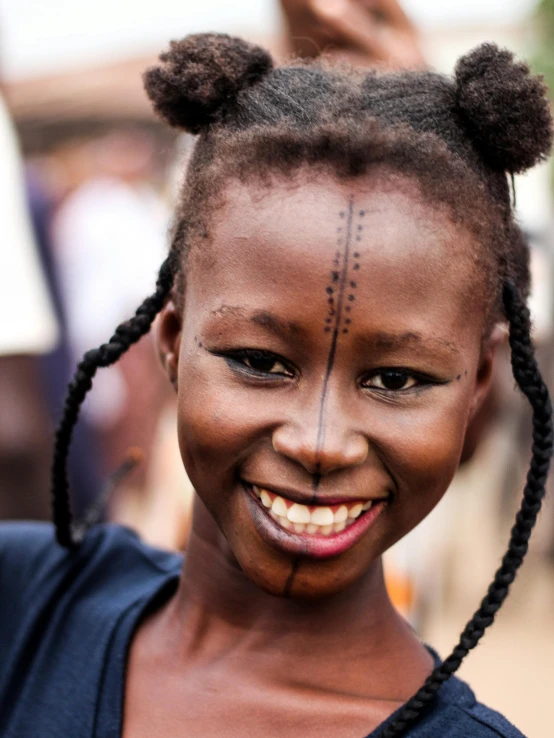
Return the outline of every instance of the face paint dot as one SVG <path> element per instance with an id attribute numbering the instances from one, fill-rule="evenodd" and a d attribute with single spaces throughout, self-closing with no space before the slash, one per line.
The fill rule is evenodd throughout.
<path id="1" fill-rule="evenodd" d="M 339 277 L 339 275 L 338 271 L 333 271 L 332 274 L 332 279 L 334 282 L 338 281 Z"/>
<path id="2" fill-rule="evenodd" d="M 334 302 L 334 298 L 333 297 L 329 297 L 328 300 L 328 302 L 331 306 Z"/>
<path id="3" fill-rule="evenodd" d="M 359 265 L 360 264 L 356 263 L 353 266 L 354 271 L 359 269 Z"/>
<path id="4" fill-rule="evenodd" d="M 335 310 L 333 309 L 329 309 L 328 313 L 330 314 L 328 315 L 334 316 L 335 314 Z"/>
<path id="5" fill-rule="evenodd" d="M 326 289 L 327 294 L 333 294 L 334 291 L 332 287 L 330 286 L 329 285 Z"/>
<path id="6" fill-rule="evenodd" d="M 345 324 L 349 325 L 352 322 L 350 318 L 346 318 L 345 320 Z"/>
<path id="7" fill-rule="evenodd" d="M 354 301 L 355 298 L 353 294 L 349 294 L 348 296 L 348 300 L 350 301 Z"/>
<path id="8" fill-rule="evenodd" d="M 358 259 L 360 256 L 359 252 L 354 252 L 353 256 L 354 256 L 355 259 Z"/>
<path id="9" fill-rule="evenodd" d="M 351 310 L 351 306 L 347 305 L 346 307 L 345 305 L 345 310 L 346 312 L 350 312 Z"/>
<path id="10" fill-rule="evenodd" d="M 356 241 L 359 242 L 361 241 L 361 236 L 356 236 Z"/>
<path id="11" fill-rule="evenodd" d="M 343 228 L 342 230 L 342 227 L 338 227 L 337 232 L 342 232 Z"/>
<path id="12" fill-rule="evenodd" d="M 326 318 L 325 321 L 326 324 L 330 324 L 332 321 L 332 319 L 330 318 Z"/>
<path id="13" fill-rule="evenodd" d="M 343 335 L 344 334 L 348 334 L 348 330 L 346 328 L 342 330 Z"/>
<path id="14" fill-rule="evenodd" d="M 327 333 L 329 333 L 331 329 L 329 329 L 331 328 L 327 326 L 324 328 L 324 332 Z"/>
<path id="15" fill-rule="evenodd" d="M 363 230 L 363 226 L 359 225 L 358 224 L 357 229 L 358 231 L 362 231 Z"/>
<path id="16" fill-rule="evenodd" d="M 343 211 L 340 212 L 340 217 L 343 218 L 345 217 L 345 212 Z"/>
<path id="17" fill-rule="evenodd" d="M 364 210 L 360 210 L 359 213 L 360 217 L 363 217 L 365 215 L 365 211 Z"/>
<path id="18" fill-rule="evenodd" d="M 351 280 L 350 285 L 352 288 L 356 288 L 357 287 L 357 283 L 353 281 L 352 282 Z"/>
<path id="19" fill-rule="evenodd" d="M 458 375 L 456 378 L 456 380 L 460 381 L 459 380 L 461 379 L 461 375 Z"/>
<path id="20" fill-rule="evenodd" d="M 202 342 L 199 342 L 198 344 L 199 348 L 202 348 L 203 346 Z"/>

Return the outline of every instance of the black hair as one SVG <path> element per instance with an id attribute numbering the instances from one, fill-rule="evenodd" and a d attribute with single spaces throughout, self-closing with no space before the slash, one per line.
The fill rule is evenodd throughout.
<path id="1" fill-rule="evenodd" d="M 155 293 L 138 308 L 135 317 L 118 327 L 109 342 L 85 354 L 70 385 L 61 422 L 57 432 L 52 473 L 54 522 L 59 543 L 67 547 L 77 546 L 87 528 L 72 521 L 65 464 L 72 433 L 80 407 L 98 368 L 110 365 L 146 333 L 171 292 L 183 293 L 186 257 L 193 248 L 200 248 L 209 231 L 208 215 L 228 179 L 270 178 L 279 174 L 287 176 L 300 167 L 326 168 L 339 177 L 356 177 L 377 166 L 418 180 L 423 196 L 448 206 L 452 218 L 476 233 L 476 261 L 483 264 L 483 296 L 489 295 L 491 318 L 508 320 L 514 378 L 534 410 L 532 458 L 520 509 L 511 533 L 508 549 L 482 603 L 465 628 L 452 654 L 442 662 L 384 731 L 383 738 L 400 736 L 431 707 L 436 693 L 480 639 L 506 597 L 527 550 L 528 541 L 541 506 L 553 445 L 550 399 L 534 358 L 526 298 L 529 290 L 528 247 L 514 217 L 508 179 L 544 159 L 551 148 L 553 129 L 544 83 L 508 51 L 486 43 L 459 59 L 453 79 L 429 71 L 381 73 L 295 62 L 276 69 L 265 50 L 226 35 L 201 34 L 173 43 L 160 57 L 162 64 L 145 72 L 145 87 L 155 109 L 170 125 L 197 135 L 176 215 L 169 256 L 161 267 Z"/>

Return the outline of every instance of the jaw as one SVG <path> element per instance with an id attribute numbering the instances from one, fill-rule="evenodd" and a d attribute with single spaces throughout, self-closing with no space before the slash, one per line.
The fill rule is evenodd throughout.
<path id="1" fill-rule="evenodd" d="M 227 585 L 219 579 L 228 576 L 233 590 L 238 587 L 250 599 L 265 594 L 312 600 L 324 599 L 347 589 L 356 581 L 365 577 L 373 566 L 380 567 L 381 540 L 382 533 L 371 533 L 372 524 L 376 526 L 386 509 L 386 505 L 375 505 L 368 516 L 363 515 L 362 524 L 372 539 L 365 538 L 352 526 L 332 536 L 298 534 L 285 530 L 269 516 L 261 504 L 238 483 L 236 491 L 230 498 L 230 508 L 222 516 L 226 523 L 222 525 L 215 522 L 214 516 L 200 500 L 196 503 L 193 524 L 193 535 L 187 554 L 190 559 L 196 538 L 202 539 L 204 548 L 208 543 L 210 552 L 199 557 L 198 566 L 205 571 L 209 560 L 211 578 L 213 566 L 218 572 L 219 586 L 225 589 Z M 361 541 L 352 541 L 352 534 Z"/>

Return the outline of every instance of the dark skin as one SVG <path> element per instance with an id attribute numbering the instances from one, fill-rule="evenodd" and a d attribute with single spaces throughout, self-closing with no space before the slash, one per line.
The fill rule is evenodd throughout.
<path id="1" fill-rule="evenodd" d="M 328 57 L 347 61 L 354 65 L 396 68 L 416 68 L 425 66 L 417 31 L 397 0 L 280 0 L 288 31 L 288 44 L 292 52 L 302 57 L 311 58 L 324 54 Z"/>
<path id="2" fill-rule="evenodd" d="M 275 183 L 261 194 L 259 185 L 228 184 L 225 203 L 211 218 L 209 242 L 189 255 L 185 307 L 170 301 L 160 318 L 159 343 L 163 364 L 178 393 L 180 447 L 197 496 L 187 558 L 176 594 L 140 625 L 130 649 L 123 728 L 125 738 L 221 735 L 278 737 L 295 734 L 357 738 L 368 734 L 417 690 L 433 667 L 431 656 L 389 602 L 383 579 L 380 554 L 423 519 L 443 496 L 458 465 L 468 421 L 478 408 L 490 380 L 494 349 L 482 346 L 485 315 L 471 258 L 475 237 L 453 223 L 446 210 L 422 201 L 415 183 L 376 174 L 347 182 L 301 173 L 292 184 Z M 294 493 L 323 505 L 330 497 L 382 500 L 378 515 L 364 534 L 336 556 L 312 557 L 305 537 L 286 533 L 268 540 L 259 521 L 259 506 L 248 493 L 247 482 Z M 341 307 L 339 287 L 344 274 L 346 278 Z"/>

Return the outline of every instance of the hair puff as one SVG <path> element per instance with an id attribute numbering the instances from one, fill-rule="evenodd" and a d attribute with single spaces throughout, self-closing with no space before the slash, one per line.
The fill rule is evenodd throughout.
<path id="1" fill-rule="evenodd" d="M 489 166 L 513 174 L 523 172 L 545 158 L 550 151 L 553 134 L 552 117 L 547 96 L 547 89 L 541 76 L 532 75 L 527 64 L 515 61 L 512 53 L 491 43 L 485 43 L 459 59 L 455 71 L 458 111 L 474 143 Z"/>
<path id="2" fill-rule="evenodd" d="M 171 41 L 169 50 L 158 57 L 163 64 L 149 69 L 143 75 L 144 86 L 156 112 L 170 125 L 196 134 L 219 118 L 223 112 L 233 107 L 241 90 L 255 83 L 266 75 L 273 68 L 273 59 L 264 49 L 228 35 L 211 33 L 191 35 L 179 41 Z"/>

